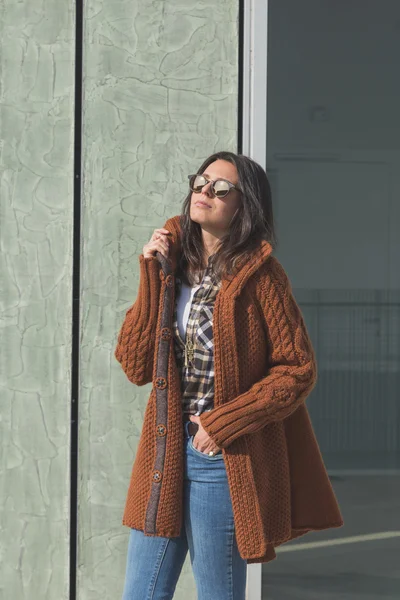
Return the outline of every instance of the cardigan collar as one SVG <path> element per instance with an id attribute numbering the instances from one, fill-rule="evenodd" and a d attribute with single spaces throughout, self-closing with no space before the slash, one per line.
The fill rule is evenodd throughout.
<path id="1" fill-rule="evenodd" d="M 256 272 L 269 257 L 273 249 L 271 244 L 265 240 L 261 240 L 260 244 L 252 253 L 248 259 L 238 270 L 235 274 L 225 276 L 222 280 L 222 289 L 227 295 L 237 296 L 240 292 L 249 278 Z M 181 229 L 180 225 L 181 219 L 181 215 L 177 215 L 168 219 L 164 224 L 164 228 L 171 232 L 171 236 L 170 249 L 168 259 L 171 269 L 171 273 L 174 274 L 176 270 L 181 249 Z"/>

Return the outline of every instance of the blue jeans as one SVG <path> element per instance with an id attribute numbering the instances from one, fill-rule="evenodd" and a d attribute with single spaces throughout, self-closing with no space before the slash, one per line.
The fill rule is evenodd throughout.
<path id="1" fill-rule="evenodd" d="M 224 459 L 221 451 L 211 457 L 193 447 L 193 438 L 188 432 L 189 421 L 185 423 L 183 524 L 180 536 L 172 538 L 146 536 L 139 530 L 131 529 L 129 539 L 126 568 L 125 586 L 122 600 L 172 600 L 188 549 L 197 590 L 197 600 L 245 600 L 247 565 L 246 561 L 240 557 L 236 541 L 232 508 Z"/>

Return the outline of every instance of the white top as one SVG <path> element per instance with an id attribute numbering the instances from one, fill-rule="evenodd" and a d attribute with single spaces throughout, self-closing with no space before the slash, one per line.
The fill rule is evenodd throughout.
<path id="1" fill-rule="evenodd" d="M 185 341 L 185 334 L 188 320 L 190 312 L 191 305 L 194 293 L 200 286 L 200 284 L 192 287 L 182 282 L 181 287 L 181 292 L 177 300 L 177 322 L 181 337 Z"/>

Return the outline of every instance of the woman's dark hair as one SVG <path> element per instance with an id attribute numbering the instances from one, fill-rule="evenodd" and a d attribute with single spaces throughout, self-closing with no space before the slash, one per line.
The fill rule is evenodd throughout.
<path id="1" fill-rule="evenodd" d="M 229 231 L 221 240 L 212 260 L 214 276 L 219 280 L 226 274 L 231 275 L 238 266 L 245 262 L 254 249 L 260 244 L 261 240 L 267 240 L 274 248 L 277 242 L 273 216 L 271 189 L 266 172 L 260 165 L 247 156 L 227 151 L 220 151 L 209 156 L 198 169 L 197 173 L 203 173 L 210 164 L 219 159 L 227 161 L 235 165 L 238 175 L 238 185 L 240 189 L 242 202 L 231 222 Z M 203 269 L 204 261 L 204 250 L 201 231 L 201 226 L 190 218 L 190 206 L 192 193 L 190 190 L 183 203 L 181 217 L 182 241 L 182 250 L 178 267 L 178 274 L 189 286 L 199 282 L 195 279 Z"/>

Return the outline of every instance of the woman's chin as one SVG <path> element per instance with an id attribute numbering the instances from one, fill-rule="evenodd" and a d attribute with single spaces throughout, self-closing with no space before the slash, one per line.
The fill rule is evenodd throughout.
<path id="1" fill-rule="evenodd" d="M 210 210 L 208 209 L 204 210 L 199 207 L 193 207 L 191 210 L 190 214 L 190 218 L 194 221 L 204 223 L 202 222 L 208 221 L 206 210 Z"/>

